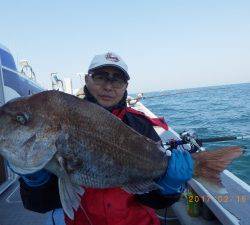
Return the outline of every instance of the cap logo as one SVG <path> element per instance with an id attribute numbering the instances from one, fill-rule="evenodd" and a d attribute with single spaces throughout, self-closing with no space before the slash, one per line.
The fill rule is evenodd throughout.
<path id="1" fill-rule="evenodd" d="M 106 60 L 114 62 L 119 62 L 120 61 L 119 58 L 111 53 L 107 53 L 105 57 L 106 59 Z"/>

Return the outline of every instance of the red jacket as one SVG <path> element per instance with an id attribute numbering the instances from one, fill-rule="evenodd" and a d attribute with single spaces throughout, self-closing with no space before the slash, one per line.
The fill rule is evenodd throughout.
<path id="1" fill-rule="evenodd" d="M 67 225 L 161 225 L 153 209 L 148 207 L 141 204 L 135 199 L 134 195 L 128 193 L 119 188 L 99 189 L 89 188 L 85 188 L 85 192 L 81 200 L 82 208 L 84 209 L 79 208 L 75 214 L 74 221 L 70 220 L 65 214 L 65 221 Z M 111 112 L 122 120 L 125 114 L 129 112 L 145 118 L 154 126 L 160 126 L 167 130 L 168 128 L 166 124 L 162 119 L 152 119 L 146 116 L 142 113 L 135 110 L 131 108 L 127 108 L 123 109 L 115 110 Z"/>

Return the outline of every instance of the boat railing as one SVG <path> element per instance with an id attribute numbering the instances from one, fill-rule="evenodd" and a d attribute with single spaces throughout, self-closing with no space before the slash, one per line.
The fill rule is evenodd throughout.
<path id="1" fill-rule="evenodd" d="M 2 66 L 1 61 L 1 56 L 0 58 L 0 106 L 4 104 L 5 100 L 4 93 L 3 84 L 4 86 L 3 76 L 3 72 L 2 68 L 1 64 Z"/>
<path id="2" fill-rule="evenodd" d="M 20 63 L 21 69 L 20 73 L 24 76 L 28 77 L 31 80 L 35 82 L 36 82 L 36 75 L 28 61 L 29 60 L 21 60 Z"/>

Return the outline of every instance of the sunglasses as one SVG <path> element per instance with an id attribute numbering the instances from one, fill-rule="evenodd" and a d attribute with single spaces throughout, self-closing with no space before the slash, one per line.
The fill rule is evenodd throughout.
<path id="1" fill-rule="evenodd" d="M 109 82 L 110 82 L 113 88 L 122 88 L 127 84 L 127 80 L 124 76 L 124 74 L 120 73 L 111 73 L 104 71 L 98 71 L 88 74 L 92 79 L 95 84 L 100 86 L 104 85 Z"/>

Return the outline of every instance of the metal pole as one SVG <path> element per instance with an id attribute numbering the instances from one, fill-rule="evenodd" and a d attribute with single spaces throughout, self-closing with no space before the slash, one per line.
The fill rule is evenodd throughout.
<path id="1" fill-rule="evenodd" d="M 1 60 L 1 55 L 0 58 L 0 106 L 4 104 L 5 102 L 4 91 L 4 87 L 3 72 Z M 6 169 L 5 162 L 4 158 L 0 155 L 0 185 L 4 183 L 7 179 L 7 173 Z M 0 192 L 1 190 L 3 188 L 0 188 Z"/>
<path id="2" fill-rule="evenodd" d="M 0 59 L 0 106 L 4 104 L 5 103 L 4 88 L 4 87 L 3 72 L 1 60 L 1 56 Z"/>

